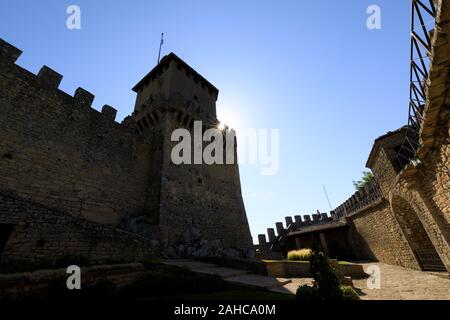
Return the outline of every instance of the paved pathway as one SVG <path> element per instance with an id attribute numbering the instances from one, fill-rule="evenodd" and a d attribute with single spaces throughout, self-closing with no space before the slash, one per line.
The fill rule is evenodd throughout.
<path id="1" fill-rule="evenodd" d="M 367 283 L 368 279 L 353 280 L 354 285 L 362 300 L 428 300 L 432 299 L 441 300 L 450 300 L 450 279 L 447 273 L 437 273 L 416 271 L 396 266 L 379 263 L 363 263 L 364 271 L 371 265 L 375 265 L 380 267 L 381 275 L 381 284 L 380 289 L 368 289 Z M 211 274 L 216 274 L 222 277 L 224 280 L 242 285 L 265 288 L 275 292 L 294 294 L 299 285 L 308 284 L 312 284 L 312 278 L 293 278 L 291 279 L 267 277 L 259 275 L 250 274 L 246 271 L 242 270 L 220 267 L 213 264 L 206 263 L 189 260 L 168 260 L 164 262 L 173 265 L 189 267 L 193 271 Z"/>
<path id="2" fill-rule="evenodd" d="M 253 274 L 249 274 L 248 271 L 229 268 L 221 267 L 208 263 L 199 262 L 191 260 L 185 260 L 182 259 L 178 260 L 166 260 L 162 262 L 166 264 L 187 267 L 193 271 L 201 273 L 220 275 L 225 281 L 232 283 L 250 287 L 255 287 L 267 289 L 271 289 L 283 286 L 291 282 L 291 279 L 280 278 L 276 278 Z"/>
<path id="3" fill-rule="evenodd" d="M 375 289 L 369 290 L 367 287 L 367 280 L 353 280 L 355 287 L 361 290 L 360 294 L 362 299 L 375 300 L 450 300 L 450 279 L 448 273 L 425 272 L 408 269 L 402 267 L 378 263 L 363 263 L 365 271 L 369 265 L 374 264 L 379 266 L 381 271 L 381 284 L 380 289 Z"/>
<path id="4" fill-rule="evenodd" d="M 450 300 L 450 279 L 446 273 L 437 273 L 417 271 L 397 266 L 389 265 L 381 263 L 363 263 L 365 272 L 370 265 L 375 265 L 380 267 L 381 277 L 380 289 L 368 289 L 368 279 L 354 279 L 353 281 L 355 288 L 358 292 L 362 300 Z M 296 289 L 300 285 L 313 283 L 311 278 L 293 278 L 291 283 L 275 289 L 272 291 L 295 294 Z"/>

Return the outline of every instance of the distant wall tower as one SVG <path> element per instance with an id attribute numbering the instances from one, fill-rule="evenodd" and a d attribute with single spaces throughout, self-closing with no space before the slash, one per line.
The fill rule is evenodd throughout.
<path id="1" fill-rule="evenodd" d="M 216 115 L 216 102 L 219 90 L 173 53 L 170 53 L 132 89 L 138 94 L 132 119 L 137 122 L 138 131 L 153 140 L 158 141 L 157 145 L 162 147 L 155 151 L 155 164 L 151 180 L 149 208 L 159 222 L 161 243 L 163 248 L 195 240 L 199 231 L 202 239 L 219 242 L 226 248 L 236 248 L 243 252 L 250 251 L 253 246 L 242 197 L 237 161 L 233 164 L 187 164 L 175 165 L 171 160 L 171 151 L 176 142 L 171 142 L 171 133 L 178 128 L 184 128 L 193 131 L 194 121 L 202 120 L 204 130 L 219 124 Z"/>

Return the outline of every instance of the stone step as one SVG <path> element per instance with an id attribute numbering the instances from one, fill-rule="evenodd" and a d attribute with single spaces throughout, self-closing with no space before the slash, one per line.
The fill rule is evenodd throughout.
<path id="1" fill-rule="evenodd" d="M 275 292 L 279 293 L 290 294 L 295 295 L 297 290 L 299 286 L 303 285 L 307 285 L 312 286 L 313 284 L 313 279 L 311 278 L 293 278 L 290 283 L 288 283 L 283 286 L 277 287 L 269 290 Z"/>
<path id="2" fill-rule="evenodd" d="M 215 275 L 217 275 L 224 279 L 243 275 L 248 274 L 248 272 L 244 270 L 235 269 L 223 267 L 206 267 L 202 268 L 198 268 L 200 269 L 195 268 L 191 269 L 192 271 L 200 273 Z"/>
<path id="3" fill-rule="evenodd" d="M 282 286 L 292 281 L 290 279 L 280 278 L 276 278 L 259 275 L 251 274 L 243 275 L 227 278 L 226 281 L 234 284 L 246 286 L 250 287 L 254 287 L 267 289 L 271 289 Z"/>
<path id="4" fill-rule="evenodd" d="M 173 260 L 162 260 L 164 264 L 182 267 L 186 267 L 195 272 L 207 274 L 212 274 L 220 276 L 224 280 L 233 284 L 257 288 L 271 289 L 283 286 L 291 282 L 291 279 L 269 277 L 255 274 L 248 274 L 248 271 L 217 266 L 217 265 L 185 259 L 175 259 Z"/>
<path id="5" fill-rule="evenodd" d="M 269 291 L 280 293 L 295 295 L 298 287 L 298 284 L 294 283 L 287 283 L 285 285 L 269 289 L 271 290 Z"/>
<path id="6" fill-rule="evenodd" d="M 165 264 L 170 265 L 181 267 L 186 267 L 192 270 L 193 269 L 213 268 L 217 266 L 216 265 L 208 263 L 200 262 L 192 260 L 184 259 L 175 259 L 171 260 L 162 260 L 161 262 Z"/>

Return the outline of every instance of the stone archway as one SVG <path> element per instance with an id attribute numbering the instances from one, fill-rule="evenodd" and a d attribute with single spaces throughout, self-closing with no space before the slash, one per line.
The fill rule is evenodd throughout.
<path id="1" fill-rule="evenodd" d="M 417 213 L 413 207 L 406 200 L 400 196 L 396 195 L 391 198 L 391 206 L 393 213 L 397 220 L 409 245 L 423 271 L 447 271 L 437 251 L 423 225 L 419 218 Z"/>

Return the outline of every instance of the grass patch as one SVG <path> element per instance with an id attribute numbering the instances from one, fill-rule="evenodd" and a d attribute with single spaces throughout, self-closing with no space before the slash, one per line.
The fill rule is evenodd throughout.
<path id="1" fill-rule="evenodd" d="M 300 261 L 284 260 L 260 260 L 267 264 L 274 263 L 278 263 L 282 262 L 287 263 L 302 263 L 306 264 L 310 262 L 308 261 Z"/>
<path id="2" fill-rule="evenodd" d="M 297 250 L 289 251 L 287 255 L 287 259 L 291 261 L 310 261 L 312 252 L 311 249 L 299 249 L 301 250 Z"/>

